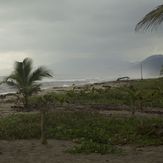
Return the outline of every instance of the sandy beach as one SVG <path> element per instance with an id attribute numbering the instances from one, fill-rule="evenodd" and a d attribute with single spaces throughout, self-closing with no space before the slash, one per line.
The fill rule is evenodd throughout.
<path id="1" fill-rule="evenodd" d="M 74 155 L 70 154 L 64 152 L 67 148 L 73 145 L 73 143 L 68 141 L 49 140 L 49 145 L 45 146 L 41 145 L 40 144 L 39 140 L 25 140 L 5 141 L 1 140 L 0 143 L 1 144 L 0 149 L 0 162 L 3 163 L 57 163 L 109 163 L 122 163 L 126 162 L 133 163 L 162 163 L 163 157 L 162 153 L 163 149 L 163 146 L 155 147 L 137 147 L 127 146 L 123 147 L 124 149 L 124 154 L 122 155 L 114 155 L 108 154 L 110 155 L 91 154 L 87 155 L 83 154 L 78 154 Z"/>

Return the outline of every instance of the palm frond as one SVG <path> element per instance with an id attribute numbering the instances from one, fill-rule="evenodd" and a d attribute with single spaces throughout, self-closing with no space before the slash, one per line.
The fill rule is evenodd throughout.
<path id="1" fill-rule="evenodd" d="M 52 77 L 52 76 L 49 70 L 48 70 L 44 67 L 43 66 L 38 68 L 31 74 L 31 75 L 29 79 L 29 83 L 34 83 L 32 82 L 38 81 L 45 77 Z"/>
<path id="2" fill-rule="evenodd" d="M 40 88 L 41 84 L 35 84 L 37 83 L 30 85 L 23 88 L 23 87 L 20 88 L 20 92 L 25 95 L 30 96 L 34 93 L 36 93 L 41 90 Z"/>
<path id="3" fill-rule="evenodd" d="M 31 96 L 33 93 L 36 93 L 40 91 L 41 89 L 40 88 L 41 84 L 33 84 L 31 87 L 31 89 L 29 93 L 30 93 Z"/>
<path id="4" fill-rule="evenodd" d="M 135 29 L 135 31 L 139 31 L 140 29 L 147 30 L 149 29 L 152 30 L 162 23 L 163 19 L 163 5 L 161 5 L 159 6 L 150 12 L 146 15 L 144 17 L 136 26 Z"/>
<path id="5" fill-rule="evenodd" d="M 23 61 L 23 70 L 24 76 L 26 79 L 27 80 L 28 80 L 28 76 L 29 77 L 32 70 L 32 60 L 29 58 L 25 58 Z"/>
<path id="6" fill-rule="evenodd" d="M 15 79 L 18 83 L 23 84 L 24 82 L 24 78 L 25 76 L 23 70 L 23 62 L 20 62 L 16 61 L 15 63 L 14 72 L 12 74 L 14 75 Z"/>

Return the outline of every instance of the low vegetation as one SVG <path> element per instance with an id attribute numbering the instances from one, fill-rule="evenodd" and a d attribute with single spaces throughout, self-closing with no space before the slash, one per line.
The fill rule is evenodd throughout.
<path id="1" fill-rule="evenodd" d="M 41 144 L 47 144 L 47 139 L 71 140 L 75 143 L 73 147 L 67 150 L 68 152 L 75 153 L 99 153 L 103 154 L 110 153 L 122 153 L 120 145 L 129 145 L 129 144 L 141 146 L 152 145 L 163 145 L 163 118 L 152 118 L 132 116 L 130 117 L 121 117 L 101 115 L 93 112 L 89 112 L 81 110 L 80 111 L 70 111 L 69 109 L 62 111 L 54 111 L 56 107 L 60 106 L 64 108 L 71 108 L 73 104 L 75 106 L 99 105 L 126 106 L 131 109 L 131 114 L 134 115 L 136 110 L 142 111 L 146 107 L 163 107 L 163 92 L 162 94 L 163 86 L 163 79 L 153 79 L 134 81 L 129 81 L 118 87 L 106 87 L 97 88 L 94 86 L 87 86 L 77 90 L 75 87 L 71 90 L 58 93 L 56 92 L 48 93 L 44 95 L 30 96 L 28 103 L 28 110 L 33 109 L 41 111 L 39 112 L 29 112 L 28 114 L 20 113 L 11 116 L 0 118 L 0 139 L 6 139 L 10 140 L 17 139 L 40 139 L 41 134 Z"/>
<path id="2" fill-rule="evenodd" d="M 153 79 L 133 81 L 128 81 L 125 86 L 124 84 L 123 86 L 110 88 L 110 87 L 106 88 L 102 88 L 88 87 L 78 90 L 73 89 L 69 91 L 61 93 L 56 93 L 54 92 L 46 94 L 46 96 L 47 100 L 51 101 L 55 101 L 55 104 L 58 105 L 63 106 L 67 106 L 71 104 L 78 105 L 94 105 L 92 104 L 113 105 L 113 106 L 122 105 L 129 106 L 131 109 L 132 107 L 131 112 L 134 113 L 136 109 L 142 111 L 144 106 L 145 107 L 157 107 L 162 108 L 163 106 L 163 79 L 161 78 L 159 79 Z M 38 103 L 39 96 L 35 96 L 30 99 L 31 105 L 35 105 L 35 103 Z"/>
<path id="3" fill-rule="evenodd" d="M 108 153 L 115 153 L 120 152 L 119 146 L 127 144 L 142 145 L 140 146 L 149 145 L 159 145 L 163 144 L 163 130 L 162 132 L 163 124 L 163 118 L 148 118 L 142 117 L 123 118 L 109 117 L 95 113 L 85 112 L 71 112 L 55 111 L 57 112 L 52 112 L 47 115 L 47 125 L 46 130 L 48 140 L 49 139 L 72 140 L 76 145 L 71 149 L 67 150 L 70 152 L 77 153 L 90 153 L 94 152 L 103 154 Z M 40 113 L 19 114 L 21 113 L 17 114 L 6 117 L 0 119 L 0 139 L 6 139 L 10 140 L 17 139 L 40 139 Z"/>

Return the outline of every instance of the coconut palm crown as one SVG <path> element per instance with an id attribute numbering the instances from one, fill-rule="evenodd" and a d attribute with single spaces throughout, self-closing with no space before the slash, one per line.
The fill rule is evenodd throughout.
<path id="1" fill-rule="evenodd" d="M 161 5 L 157 7 L 146 15 L 144 17 L 136 26 L 135 30 L 138 31 L 141 29 L 146 30 L 150 29 L 151 30 L 152 30 L 162 23 L 163 19 L 163 5 Z"/>
<path id="2" fill-rule="evenodd" d="M 36 81 L 39 81 L 43 79 L 45 77 L 52 77 L 52 76 L 48 70 L 44 67 L 38 67 L 37 69 L 33 70 L 32 71 L 33 67 L 32 61 L 30 58 L 26 58 L 21 62 L 16 61 L 15 64 L 14 70 L 5 80 L 7 84 L 14 86 L 17 88 L 19 94 L 21 94 L 23 98 L 23 103 L 25 108 L 26 107 L 28 106 L 28 100 L 29 96 L 30 96 L 34 93 L 38 92 L 40 89 L 41 84 L 40 84 Z"/>

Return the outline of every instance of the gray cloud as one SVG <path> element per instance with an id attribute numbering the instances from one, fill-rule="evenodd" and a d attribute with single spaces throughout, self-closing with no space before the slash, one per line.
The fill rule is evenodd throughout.
<path id="1" fill-rule="evenodd" d="M 140 60 L 154 53 L 163 53 L 162 42 L 163 42 L 161 26 L 156 32 L 150 33 L 135 33 L 134 28 L 137 22 L 150 10 L 162 3 L 161 0 L 152 1 L 154 0 L 136 0 L 138 1 L 130 0 L 82 0 L 27 0 L 0 0 L 0 58 L 1 56 L 0 64 L 3 63 L 11 63 L 16 59 L 21 59 L 26 56 L 32 57 L 37 65 L 44 64 L 51 67 L 55 73 L 70 73 L 73 68 L 69 65 L 74 65 L 73 73 L 80 74 L 83 69 L 82 68 L 83 63 L 87 63 L 87 69 L 91 68 L 89 74 L 85 73 L 87 75 L 96 73 L 101 64 L 98 64 L 98 61 L 103 63 L 106 67 L 113 64 L 117 60 L 124 60 L 133 61 Z M 9 72 L 10 66 L 7 68 L 6 64 L 0 69 L 0 71 Z M 6 60 L 10 57 L 10 62 Z M 75 62 L 78 63 L 76 66 Z"/>

